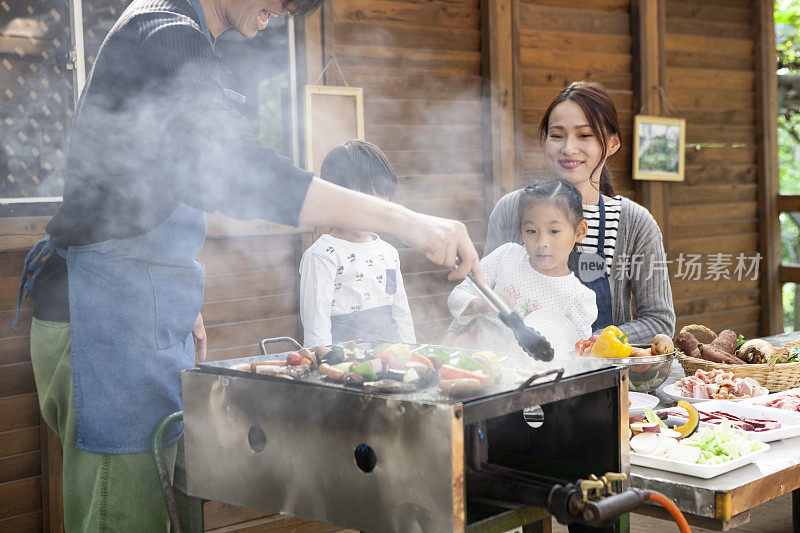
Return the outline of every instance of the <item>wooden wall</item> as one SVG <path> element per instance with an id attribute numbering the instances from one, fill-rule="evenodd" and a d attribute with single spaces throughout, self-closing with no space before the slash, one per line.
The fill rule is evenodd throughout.
<path id="1" fill-rule="evenodd" d="M 701 149 L 688 149 L 686 153 L 686 182 L 668 185 L 670 258 L 675 259 L 681 254 L 711 254 L 718 253 L 755 255 L 759 250 L 758 181 L 765 178 L 757 173 L 757 118 L 755 49 L 758 37 L 754 21 L 757 1 L 725 0 L 667 0 L 666 5 L 665 65 L 666 69 L 666 94 L 675 114 L 687 119 L 687 144 L 701 144 Z M 714 329 L 731 328 L 750 336 L 759 334 L 760 310 L 759 282 L 754 280 L 722 280 L 684 281 L 673 277 L 673 291 L 679 326 L 694 323 L 704 324 Z"/>
<path id="2" fill-rule="evenodd" d="M 399 177 L 400 185 L 397 201 L 415 210 L 462 220 L 480 247 L 485 233 L 485 211 L 484 136 L 481 93 L 481 17 L 478 0 L 436 0 L 428 2 L 383 0 L 337 0 L 325 6 L 325 56 L 335 55 L 348 84 L 364 88 L 366 138 L 385 150 Z M 401 251 L 401 265 L 419 341 L 436 342 L 442 337 L 449 322 L 446 299 L 453 285 L 445 280 L 446 271 L 432 265 L 417 251 L 405 249 Z"/>
<path id="3" fill-rule="evenodd" d="M 540 121 L 548 105 L 559 92 L 573 81 L 597 81 L 607 87 L 618 108 L 623 133 L 621 150 L 610 164 L 617 192 L 636 200 L 630 169 L 634 74 L 633 69 L 630 0 L 612 0 L 589 2 L 578 0 L 514 0 L 513 5 L 513 16 L 517 161 L 516 187 L 528 185 L 532 179 L 553 175 L 543 155 L 538 133 Z"/>
<path id="4" fill-rule="evenodd" d="M 42 527 L 42 494 L 39 412 L 29 354 L 28 332 L 30 325 L 31 308 L 30 301 L 26 302 L 19 331 L 11 328 L 14 313 L 19 275 L 25 252 L 13 251 L 0 254 L 0 531 L 34 531 Z"/>

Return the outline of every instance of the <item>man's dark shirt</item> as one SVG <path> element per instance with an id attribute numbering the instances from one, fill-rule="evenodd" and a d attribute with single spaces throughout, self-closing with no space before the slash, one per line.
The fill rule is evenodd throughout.
<path id="1" fill-rule="evenodd" d="M 72 127 L 67 160 L 64 202 L 46 228 L 55 247 L 63 248 L 137 236 L 150 231 L 166 220 L 181 202 L 208 212 L 219 211 L 238 219 L 260 218 L 295 226 L 312 175 L 293 166 L 289 160 L 262 146 L 251 124 L 225 98 L 217 61 L 210 43 L 200 29 L 198 17 L 187 0 L 133 0 L 106 37 L 83 92 Z M 53 253 L 38 278 L 34 293 L 34 315 L 43 320 L 69 321 L 65 261 Z"/>

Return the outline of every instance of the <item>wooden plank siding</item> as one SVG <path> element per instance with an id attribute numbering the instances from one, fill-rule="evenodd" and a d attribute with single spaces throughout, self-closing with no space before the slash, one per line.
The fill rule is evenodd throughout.
<path id="1" fill-rule="evenodd" d="M 666 32 L 665 39 L 666 97 L 673 113 L 687 120 L 686 144 L 722 143 L 723 147 L 686 148 L 686 182 L 668 184 L 669 234 L 668 259 L 675 261 L 683 254 L 713 254 L 718 253 L 755 255 L 760 249 L 758 234 L 760 230 L 758 195 L 756 116 L 756 30 L 753 24 L 755 1 L 720 1 L 710 5 L 705 0 L 665 0 Z M 674 264 L 671 270 L 678 329 L 689 323 L 705 324 L 713 329 L 732 328 L 747 335 L 758 335 L 761 303 L 757 281 L 693 281 L 680 279 Z"/>
<path id="2" fill-rule="evenodd" d="M 428 2 L 384 0 L 336 0 L 331 3 L 333 38 L 326 34 L 325 56 L 335 55 L 349 85 L 364 87 L 365 137 L 386 152 L 399 177 L 398 202 L 421 212 L 459 219 L 465 222 L 480 246 L 485 230 L 485 158 L 482 94 L 481 14 L 478 0 L 436 0 Z M 454 284 L 446 281 L 446 270 L 432 266 L 419 252 L 401 249 L 401 266 L 419 342 L 436 342 L 442 337 L 448 322 L 446 299 Z"/>
<path id="3" fill-rule="evenodd" d="M 630 0 L 606 0 L 590 2 L 541 0 L 515 0 L 513 16 L 516 120 L 517 188 L 526 185 L 533 179 L 551 175 L 551 171 L 544 157 L 538 135 L 539 123 L 546 108 L 559 91 L 573 81 L 596 81 L 605 85 L 614 99 L 620 114 L 623 131 L 621 150 L 610 162 L 615 187 L 619 193 L 635 200 L 636 196 L 630 175 L 631 143 L 634 91 Z"/>

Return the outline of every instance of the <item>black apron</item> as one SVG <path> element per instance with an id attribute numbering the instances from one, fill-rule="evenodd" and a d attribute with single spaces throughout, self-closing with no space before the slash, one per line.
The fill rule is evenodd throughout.
<path id="1" fill-rule="evenodd" d="M 597 331 L 613 324 L 612 298 L 604 251 L 605 225 L 605 208 L 602 194 L 600 194 L 599 208 L 598 244 L 596 253 L 581 253 L 579 260 L 579 278 L 584 285 L 595 292 L 598 312 L 597 319 L 592 325 L 592 331 Z"/>

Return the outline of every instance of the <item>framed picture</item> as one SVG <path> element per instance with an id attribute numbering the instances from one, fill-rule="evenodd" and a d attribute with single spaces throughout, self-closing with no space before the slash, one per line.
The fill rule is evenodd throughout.
<path id="1" fill-rule="evenodd" d="M 684 181 L 685 150 L 685 119 L 654 116 L 636 115 L 634 119 L 633 162 L 633 179 L 640 180 L 679 181 Z"/>
<path id="2" fill-rule="evenodd" d="M 306 85 L 305 90 L 305 131 L 306 169 L 318 174 L 324 158 L 332 148 L 349 140 L 357 139 L 364 140 L 364 117 L 363 88 L 357 87 L 323 86 Z"/>

